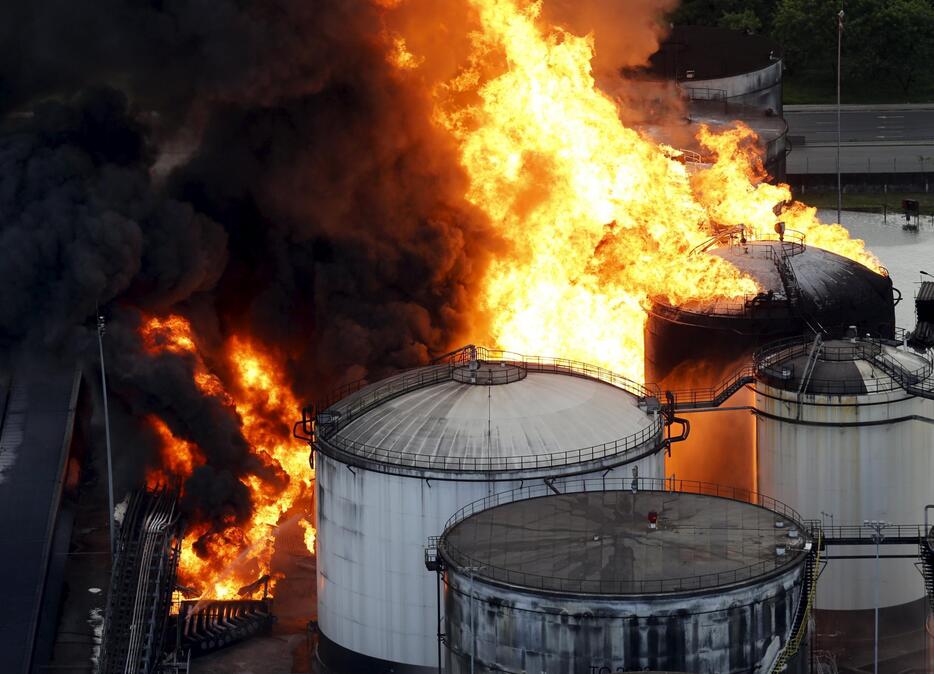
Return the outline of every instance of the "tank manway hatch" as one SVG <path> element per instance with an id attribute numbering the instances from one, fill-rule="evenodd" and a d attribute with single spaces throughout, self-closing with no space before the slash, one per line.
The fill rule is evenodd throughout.
<path id="1" fill-rule="evenodd" d="M 489 362 L 477 360 L 470 360 L 465 364 L 454 367 L 452 371 L 452 380 L 462 383 L 481 385 L 496 385 L 512 383 L 524 379 L 528 373 L 527 368 L 520 363 L 498 362 Z"/>
<path id="2" fill-rule="evenodd" d="M 468 505 L 450 519 L 436 545 L 446 589 L 443 593 L 447 672 L 537 671 L 558 672 L 581 671 L 580 663 L 615 671 L 652 670 L 730 672 L 769 671 L 779 649 L 792 657 L 785 648 L 806 618 L 813 590 L 814 546 L 798 513 L 783 504 L 754 493 L 704 483 L 664 480 L 585 479 L 565 482 L 559 494 L 540 484 L 497 494 Z"/>

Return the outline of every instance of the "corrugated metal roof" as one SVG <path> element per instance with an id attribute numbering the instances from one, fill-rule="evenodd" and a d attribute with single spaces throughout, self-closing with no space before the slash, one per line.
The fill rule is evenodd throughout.
<path id="1" fill-rule="evenodd" d="M 934 302 L 934 282 L 926 281 L 921 283 L 916 299 L 916 302 Z"/>
<path id="2" fill-rule="evenodd" d="M 525 379 L 504 385 L 481 386 L 449 381 L 415 390 L 383 403 L 340 430 L 336 436 L 382 449 L 425 456 L 506 457 L 548 454 L 608 443 L 633 435 L 652 425 L 652 418 L 639 408 L 636 397 L 614 386 L 584 378 L 542 373 L 529 373 Z"/>
<path id="3" fill-rule="evenodd" d="M 16 366 L 9 383 L 5 408 L 0 410 L 0 466 L 3 472 L 0 478 L 0 577 L 3 589 L 3 609 L 0 613 L 0 671 L 14 673 L 28 670 L 42 602 L 51 543 L 62 485 L 62 477 L 70 441 L 80 375 L 77 370 L 24 360 Z"/>

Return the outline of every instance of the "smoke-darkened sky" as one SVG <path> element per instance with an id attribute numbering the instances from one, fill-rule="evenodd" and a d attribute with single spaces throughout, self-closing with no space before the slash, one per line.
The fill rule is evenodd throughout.
<path id="1" fill-rule="evenodd" d="M 465 201 L 466 181 L 452 141 L 431 124 L 430 82 L 450 75 L 467 40 L 470 16 L 466 3 L 404 2 L 387 17 L 383 0 L 37 0 L 4 5 L 0 22 L 0 347 L 8 351 L 26 346 L 75 354 L 93 364 L 93 328 L 96 306 L 109 318 L 106 346 L 121 444 L 121 472 L 131 484 L 155 455 L 151 433 L 137 420 L 153 412 L 163 418 L 176 436 L 198 443 L 208 462 L 190 477 L 187 506 L 193 516 L 221 523 L 248 513 L 249 499 L 238 477 L 263 471 L 251 456 L 234 410 L 201 393 L 192 380 L 195 364 L 182 354 L 149 355 L 137 333 L 144 316 L 179 313 L 191 319 L 208 363 L 219 363 L 212 355 L 232 333 L 246 333 L 285 357 L 295 393 L 304 400 L 342 381 L 415 365 L 453 347 L 485 321 L 475 292 L 488 260 L 501 246 L 485 216 Z M 638 3 L 591 2 L 580 5 L 553 1 L 550 19 L 577 31 L 626 16 L 632 40 L 598 32 L 609 58 L 635 64 L 651 52 L 661 31 L 656 19 L 669 0 L 642 0 Z M 437 63 L 427 64 L 422 79 L 400 77 L 384 57 L 387 25 L 418 20 L 427 45 L 439 44 Z"/>

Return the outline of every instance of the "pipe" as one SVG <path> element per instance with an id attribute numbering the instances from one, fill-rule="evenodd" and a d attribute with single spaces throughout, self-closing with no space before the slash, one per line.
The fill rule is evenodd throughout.
<path id="1" fill-rule="evenodd" d="M 103 316 L 99 314 L 97 326 L 99 348 L 104 416 L 108 489 L 108 497 L 109 513 L 108 518 L 111 565 L 113 565 L 115 549 L 115 536 L 114 523 L 115 511 L 113 485 L 112 456 L 106 377 L 102 339 L 105 329 L 105 322 Z"/>

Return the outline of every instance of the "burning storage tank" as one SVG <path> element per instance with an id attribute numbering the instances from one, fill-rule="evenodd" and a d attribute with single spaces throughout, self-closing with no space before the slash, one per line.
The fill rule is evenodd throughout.
<path id="1" fill-rule="evenodd" d="M 652 392 L 611 372 L 573 361 L 522 356 L 470 346 L 453 353 L 439 363 L 401 373 L 318 406 L 313 443 L 316 485 L 319 658 L 336 671 L 421 671 L 437 667 L 436 578 L 424 567 L 424 545 L 429 536 L 437 534 L 451 514 L 467 503 L 495 492 L 535 482 L 557 491 L 568 477 L 587 474 L 662 477 L 666 420 Z"/>
<path id="2" fill-rule="evenodd" d="M 728 673 L 774 671 L 780 657 L 791 672 L 807 671 L 807 616 L 814 589 L 815 547 L 803 532 L 800 518 L 793 510 L 767 497 L 709 484 L 666 480 L 584 479 L 564 482 L 558 495 L 541 484 L 497 494 L 467 506 L 452 517 L 437 543 L 434 565 L 444 577 L 446 672 L 593 672 L 655 670 Z"/>
<path id="3" fill-rule="evenodd" d="M 675 307 L 656 299 L 648 315 L 645 329 L 646 381 L 657 383 L 664 390 L 675 390 L 679 405 L 702 406 L 701 401 L 722 403 L 721 398 L 735 392 L 729 379 L 744 367 L 750 366 L 753 349 L 773 339 L 820 331 L 840 336 L 847 327 L 855 324 L 861 333 L 890 338 L 894 333 L 894 307 L 892 281 L 887 274 L 879 274 L 857 262 L 813 246 L 807 246 L 801 233 L 790 230 L 772 238 L 746 240 L 742 226 L 724 231 L 691 253 L 698 255 L 713 255 L 724 259 L 757 281 L 762 292 L 736 300 L 700 300 Z M 692 438 L 674 451 L 667 467 L 668 476 L 729 484 L 755 490 L 754 424 L 748 411 L 722 411 L 693 417 Z M 730 400 L 730 407 L 752 407 L 751 392 L 744 390 Z M 678 390 L 691 390 L 692 399 L 677 394 Z"/>
<path id="4" fill-rule="evenodd" d="M 823 519 L 826 525 L 860 525 L 867 519 L 903 524 L 916 523 L 930 499 L 934 473 L 934 386 L 931 356 L 915 353 L 894 340 L 870 338 L 830 339 L 799 337 L 766 346 L 755 357 L 756 376 L 755 397 L 759 486 L 794 506 L 809 519 Z M 856 611 L 875 608 L 877 583 L 882 607 L 894 607 L 923 598 L 925 592 L 922 579 L 913 567 L 914 559 L 883 559 L 877 580 L 873 545 L 845 549 L 847 556 L 864 554 L 870 559 L 834 559 L 822 575 L 817 608 L 838 611 Z M 919 605 L 919 625 L 925 609 Z M 916 547 L 902 551 L 915 554 Z M 847 619 L 841 614 L 834 621 Z"/>

